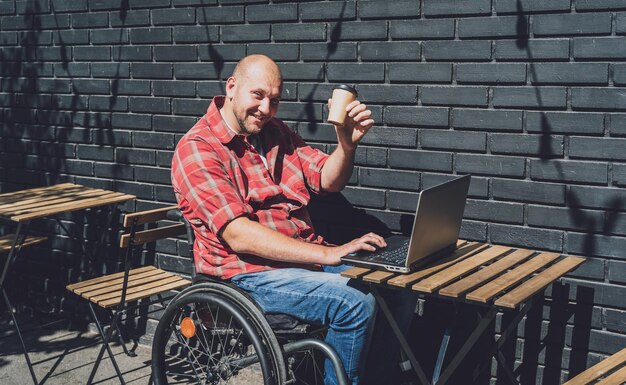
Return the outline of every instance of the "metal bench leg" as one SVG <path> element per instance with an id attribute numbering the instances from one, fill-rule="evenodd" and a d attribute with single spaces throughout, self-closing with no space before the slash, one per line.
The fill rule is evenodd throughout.
<path id="1" fill-rule="evenodd" d="M 29 371 L 32 377 L 34 384 L 38 385 L 38 381 L 35 374 L 33 369 L 33 365 L 31 361 L 26 347 L 16 318 L 12 309 L 13 309 L 5 290 L 2 287 L 2 292 L 4 300 L 13 321 L 14 326 L 20 341 L 22 347 L 23 353 L 25 357 Z"/>
<path id="2" fill-rule="evenodd" d="M 125 331 L 123 327 L 120 323 L 119 318 L 117 323 L 110 325 L 115 327 L 117 331 L 118 335 L 118 339 L 122 347 L 125 354 L 130 357 L 135 357 L 138 355 L 135 353 L 136 345 L 131 349 L 128 349 L 126 345 L 125 338 L 125 334 L 124 336 Z M 110 312 L 111 319 L 115 319 L 113 311 Z"/>
<path id="3" fill-rule="evenodd" d="M 442 338 L 438 355 L 433 374 L 432 381 L 433 384 L 436 384 L 439 379 L 442 370 L 446 352 L 448 346 L 452 331 L 451 327 L 447 327 Z"/>
<path id="4" fill-rule="evenodd" d="M 116 313 L 112 324 L 109 329 L 105 335 L 103 330 L 96 315 L 95 311 L 91 302 L 89 302 L 89 306 L 91 314 L 94 320 L 102 339 L 103 339 L 102 343 L 103 345 L 99 352 L 88 380 L 87 385 L 91 385 L 100 363 L 105 350 L 108 352 L 110 358 L 119 379 L 122 385 L 126 385 L 121 372 L 118 366 L 113 353 L 110 348 L 109 343 L 114 329 L 113 324 L 115 324 L 119 318 L 120 312 Z"/>

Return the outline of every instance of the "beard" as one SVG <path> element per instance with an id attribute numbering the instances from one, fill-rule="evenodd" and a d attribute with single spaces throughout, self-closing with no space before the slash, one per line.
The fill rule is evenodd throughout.
<path id="1" fill-rule="evenodd" d="M 251 114 L 244 110 L 240 111 L 235 111 L 235 116 L 241 130 L 243 134 L 256 134 L 260 133 L 263 127 L 269 119 L 261 119 L 260 121 L 256 118 L 254 114 Z"/>

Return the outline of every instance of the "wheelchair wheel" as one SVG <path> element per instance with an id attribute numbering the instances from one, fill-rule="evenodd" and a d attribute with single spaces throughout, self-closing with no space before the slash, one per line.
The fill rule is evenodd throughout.
<path id="1" fill-rule="evenodd" d="M 165 310 L 156 330 L 153 342 L 152 359 L 153 376 L 156 385 L 187 384 L 254 384 L 279 385 L 285 382 L 286 370 L 280 347 L 272 331 L 261 312 L 254 303 L 236 290 L 226 285 L 215 283 L 202 283 L 190 287 L 175 297 Z"/>

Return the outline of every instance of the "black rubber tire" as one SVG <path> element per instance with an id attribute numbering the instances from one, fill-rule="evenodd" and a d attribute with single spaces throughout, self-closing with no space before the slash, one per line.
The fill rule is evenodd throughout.
<path id="1" fill-rule="evenodd" d="M 155 332 L 152 351 L 152 368 L 155 385 L 169 385 L 173 383 L 214 384 L 236 384 L 239 371 L 233 363 L 246 367 L 258 361 L 261 373 L 257 370 L 256 375 L 262 374 L 262 383 L 266 385 L 280 385 L 285 382 L 286 369 L 280 346 L 273 332 L 259 308 L 243 294 L 230 286 L 219 283 L 203 283 L 193 285 L 177 295 L 166 308 Z M 179 321 L 184 316 L 191 317 L 196 327 L 196 335 L 188 339 L 181 335 L 178 329 Z M 224 354 L 221 347 L 230 347 L 229 353 Z M 180 382 L 186 378 L 189 382 Z"/>

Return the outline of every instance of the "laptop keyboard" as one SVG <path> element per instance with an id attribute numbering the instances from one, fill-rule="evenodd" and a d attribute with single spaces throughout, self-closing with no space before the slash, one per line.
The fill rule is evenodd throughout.
<path id="1" fill-rule="evenodd" d="M 406 239 L 401 245 L 400 247 L 392 250 L 380 250 L 370 255 L 363 257 L 362 260 L 389 264 L 392 265 L 404 265 L 408 254 L 409 239 Z"/>

